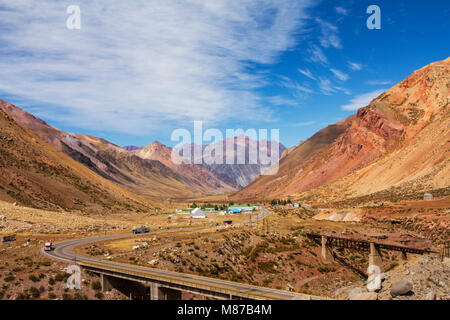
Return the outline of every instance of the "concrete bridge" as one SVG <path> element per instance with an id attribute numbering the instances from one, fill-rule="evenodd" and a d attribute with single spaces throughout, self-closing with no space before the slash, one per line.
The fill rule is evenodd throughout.
<path id="1" fill-rule="evenodd" d="M 54 250 L 50 252 L 41 251 L 52 258 L 79 265 L 86 270 L 100 275 L 103 290 L 108 291 L 115 288 L 131 297 L 144 297 L 155 300 L 166 300 L 181 299 L 182 291 L 217 299 L 291 300 L 323 300 L 327 298 L 288 291 L 250 285 L 248 284 L 184 273 L 176 272 L 130 264 L 98 259 L 76 253 L 76 248 L 90 243 L 136 236 L 132 234 L 117 234 L 90 238 L 70 240 L 56 244 Z M 167 230 L 159 230 L 144 234 L 147 235 L 168 232 Z M 189 228 L 171 229 L 170 232 L 182 231 Z M 194 230 L 200 227 L 189 227 Z"/>
<path id="2" fill-rule="evenodd" d="M 124 293 L 128 292 L 133 295 L 145 296 L 152 300 L 180 300 L 182 297 L 182 292 L 186 292 L 200 295 L 215 299 L 226 300 L 239 300 L 243 299 L 260 300 L 320 300 L 324 298 L 280 290 L 255 286 L 212 278 L 204 277 L 188 274 L 184 274 L 159 270 L 131 265 L 114 266 L 106 265 L 102 263 L 81 262 L 78 264 L 86 270 L 100 274 L 102 286 L 102 290 L 108 291 L 114 288 Z"/>

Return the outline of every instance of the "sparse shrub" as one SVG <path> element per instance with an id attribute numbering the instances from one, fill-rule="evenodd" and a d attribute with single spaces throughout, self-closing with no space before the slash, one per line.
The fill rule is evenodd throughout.
<path id="1" fill-rule="evenodd" d="M 91 285 L 92 289 L 96 291 L 102 290 L 101 289 L 102 287 L 100 281 L 96 280 L 98 281 L 93 281 Z"/>
<path id="2" fill-rule="evenodd" d="M 38 288 L 34 287 L 31 287 L 29 290 L 30 293 L 33 298 L 37 298 L 39 297 L 41 293 Z"/>
<path id="3" fill-rule="evenodd" d="M 16 300 L 29 300 L 30 296 L 29 297 L 28 293 L 24 292 L 20 293 L 19 293 L 16 298 Z"/>
<path id="4" fill-rule="evenodd" d="M 69 273 L 63 272 L 65 273 L 58 273 L 55 277 L 55 281 L 59 282 L 63 281 L 67 281 L 67 280 L 71 275 Z"/>
<path id="5" fill-rule="evenodd" d="M 34 275 L 30 275 L 29 278 L 31 281 L 35 282 L 39 282 L 40 281 L 39 277 L 38 277 Z"/>
<path id="6" fill-rule="evenodd" d="M 67 293 L 64 293 L 62 297 L 64 301 L 65 300 L 73 300 L 73 296 Z"/>
<path id="7" fill-rule="evenodd" d="M 42 262 L 41 263 L 42 266 L 48 266 L 46 267 L 51 266 L 51 262 L 47 260 L 46 260 Z"/>
<path id="8" fill-rule="evenodd" d="M 98 291 L 97 293 L 96 291 L 95 297 L 100 300 L 104 298 L 104 296 L 102 292 Z"/>

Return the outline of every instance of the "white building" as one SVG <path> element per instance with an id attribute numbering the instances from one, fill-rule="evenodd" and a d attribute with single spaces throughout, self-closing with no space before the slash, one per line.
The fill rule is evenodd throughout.
<path id="1" fill-rule="evenodd" d="M 192 218 L 206 218 L 205 212 L 199 208 L 194 208 L 196 209 L 192 210 L 191 215 Z"/>
<path id="2" fill-rule="evenodd" d="M 425 193 L 424 196 L 424 200 L 429 201 L 433 200 L 433 195 L 430 193 Z"/>

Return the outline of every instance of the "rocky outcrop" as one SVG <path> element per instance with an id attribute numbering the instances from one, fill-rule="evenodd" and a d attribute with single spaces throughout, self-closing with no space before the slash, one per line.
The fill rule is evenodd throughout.
<path id="1" fill-rule="evenodd" d="M 393 284 L 390 290 L 390 293 L 393 298 L 398 296 L 405 295 L 412 293 L 413 285 L 409 281 L 405 280 L 401 280 Z"/>
<path id="2" fill-rule="evenodd" d="M 321 199 L 330 201 L 371 194 L 402 184 L 410 190 L 410 183 L 419 191 L 445 187 L 450 184 L 449 141 L 450 141 L 448 104 L 450 99 L 450 58 L 443 61 L 433 63 L 415 72 L 409 77 L 375 99 L 368 105 L 358 110 L 355 116 L 350 117 L 320 131 L 315 135 L 284 155 L 280 162 L 280 169 L 276 175 L 261 177 L 233 197 L 237 200 L 268 199 L 291 197 L 297 200 Z M 317 134 L 328 136 L 329 140 L 324 143 L 318 143 Z"/>

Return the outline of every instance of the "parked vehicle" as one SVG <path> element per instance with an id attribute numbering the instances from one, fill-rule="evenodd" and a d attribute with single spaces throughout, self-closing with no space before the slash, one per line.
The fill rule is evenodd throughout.
<path id="1" fill-rule="evenodd" d="M 145 226 L 141 227 L 134 228 L 133 231 L 132 229 L 133 234 L 139 234 L 148 233 L 150 232 L 150 228 Z"/>
<path id="2" fill-rule="evenodd" d="M 52 241 L 46 241 L 44 247 L 44 251 L 52 251 L 54 249 Z"/>
<path id="3" fill-rule="evenodd" d="M 2 242 L 7 242 L 16 241 L 16 235 L 14 234 L 12 235 L 8 235 L 2 236 Z"/>

